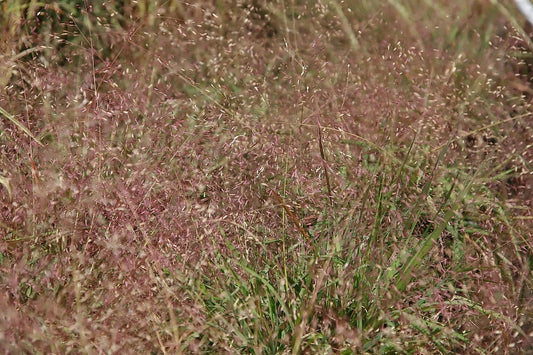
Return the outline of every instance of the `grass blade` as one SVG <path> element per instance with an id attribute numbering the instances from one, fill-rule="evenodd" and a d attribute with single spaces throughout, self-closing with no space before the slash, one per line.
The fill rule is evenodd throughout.
<path id="1" fill-rule="evenodd" d="M 0 114 L 1 114 L 9 120 L 30 137 L 40 146 L 44 146 L 29 130 L 28 128 L 27 128 L 11 114 L 1 107 L 0 108 Z"/>

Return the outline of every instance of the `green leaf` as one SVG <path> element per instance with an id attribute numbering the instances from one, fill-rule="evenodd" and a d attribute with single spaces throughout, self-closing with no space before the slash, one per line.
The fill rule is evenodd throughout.
<path id="1" fill-rule="evenodd" d="M 0 113 L 4 116 L 30 137 L 38 144 L 41 146 L 44 146 L 25 126 L 12 115 L 6 111 L 6 110 L 1 107 L 0 108 Z"/>

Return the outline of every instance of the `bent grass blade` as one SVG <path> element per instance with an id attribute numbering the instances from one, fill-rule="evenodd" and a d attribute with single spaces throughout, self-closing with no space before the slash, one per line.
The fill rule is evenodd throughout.
<path id="1" fill-rule="evenodd" d="M 30 137 L 38 144 L 41 146 L 45 146 L 28 130 L 30 129 L 27 128 L 11 114 L 1 107 L 0 108 L 0 114 L 1 114 L 9 120 Z"/>
<path id="2" fill-rule="evenodd" d="M 457 209 L 468 193 L 477 175 L 483 168 L 482 166 L 471 179 L 469 179 L 465 187 L 460 192 L 443 217 L 443 219 L 436 227 L 433 232 L 428 235 L 422 242 L 420 247 L 399 272 L 398 278 L 395 284 L 399 291 L 404 291 L 407 287 L 413 277 L 413 271 L 421 264 L 423 260 L 434 246 L 437 239 L 444 230 L 455 214 Z M 448 194 L 452 194 L 450 190 Z"/>

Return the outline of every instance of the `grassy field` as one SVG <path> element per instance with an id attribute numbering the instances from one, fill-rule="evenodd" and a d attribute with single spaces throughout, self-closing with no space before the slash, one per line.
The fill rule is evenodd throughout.
<path id="1" fill-rule="evenodd" d="M 533 353 L 533 84 L 532 32 L 511 1 L 341 0 L 92 1 L 60 1 L 0 0 L 0 353 L 81 353 L 426 354 L 522 354 Z"/>

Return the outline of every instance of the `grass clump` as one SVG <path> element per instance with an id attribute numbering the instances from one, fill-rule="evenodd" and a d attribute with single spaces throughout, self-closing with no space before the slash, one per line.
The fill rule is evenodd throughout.
<path id="1" fill-rule="evenodd" d="M 4 311 L 0 328 L 0 346 L 5 352 L 296 353 L 526 353 L 532 350 L 531 263 L 532 136 L 530 97 L 529 37 L 515 9 L 493 2 L 456 3 L 416 1 L 383 1 L 297 1 L 177 2 L 56 2 L 51 5 L 17 1 L 4 1 L 1 17 L 1 177 L 0 303 Z"/>

